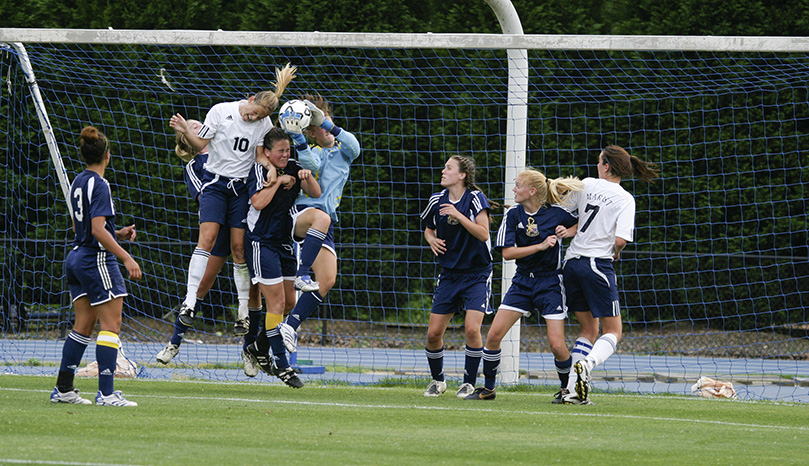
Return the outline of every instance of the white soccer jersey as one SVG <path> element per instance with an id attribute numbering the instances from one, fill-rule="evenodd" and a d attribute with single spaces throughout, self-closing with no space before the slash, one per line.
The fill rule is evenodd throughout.
<path id="1" fill-rule="evenodd" d="M 588 257 L 608 259 L 613 259 L 613 247 L 617 236 L 629 242 L 633 241 L 635 202 L 633 196 L 616 183 L 601 179 L 584 178 L 584 191 L 570 193 L 568 197 L 568 203 L 572 203 L 572 208 L 578 209 L 578 230 L 566 252 L 565 260 L 580 257 Z"/>
<path id="2" fill-rule="evenodd" d="M 208 147 L 210 156 L 204 167 L 208 172 L 230 178 L 246 178 L 249 174 L 255 161 L 256 148 L 263 145 L 264 135 L 271 129 L 272 125 L 269 116 L 257 121 L 245 122 L 239 112 L 240 105 L 247 104 L 246 100 L 216 104 L 207 113 L 203 126 L 198 133 L 199 138 L 210 140 Z"/>

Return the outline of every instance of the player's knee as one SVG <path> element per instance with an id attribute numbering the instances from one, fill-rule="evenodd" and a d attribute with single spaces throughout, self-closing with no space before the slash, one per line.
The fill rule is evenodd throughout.
<path id="1" fill-rule="evenodd" d="M 465 335 L 466 341 L 475 341 L 481 338 L 480 326 L 471 325 L 465 325 Z"/>
<path id="2" fill-rule="evenodd" d="M 231 249 L 232 259 L 234 263 L 245 263 L 244 250 L 243 245 L 241 246 L 233 246 Z"/>
<path id="3" fill-rule="evenodd" d="M 320 231 L 327 231 L 331 224 L 331 219 L 329 215 L 324 212 L 320 210 L 316 210 L 312 223 L 312 227 Z"/>

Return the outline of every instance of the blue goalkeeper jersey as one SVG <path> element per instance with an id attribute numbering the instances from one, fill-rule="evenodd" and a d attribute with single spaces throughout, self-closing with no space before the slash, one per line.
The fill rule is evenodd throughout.
<path id="1" fill-rule="evenodd" d="M 357 138 L 351 133 L 341 128 L 339 135 L 335 137 L 335 145 L 331 148 L 324 148 L 315 144 L 297 153 L 297 158 L 303 168 L 313 172 L 321 188 L 321 196 L 317 198 L 308 197 L 302 190 L 295 204 L 302 207 L 315 207 L 330 215 L 333 223 L 338 222 L 337 211 L 344 187 L 349 177 L 351 164 L 359 155 L 361 150 Z"/>
<path id="2" fill-rule="evenodd" d="M 476 238 L 454 218 L 439 214 L 440 206 L 444 204 L 453 204 L 458 211 L 474 222 L 479 213 L 490 208 L 487 198 L 480 191 L 467 189 L 458 202 L 451 202 L 449 195 L 449 190 L 445 189 L 440 192 L 433 194 L 421 216 L 427 227 L 436 231 L 436 237 L 445 240 L 446 246 L 446 252 L 437 256 L 438 260 L 444 271 L 460 273 L 464 273 L 491 270 L 492 257 L 490 252 L 491 240 L 484 242 Z"/>
<path id="3" fill-rule="evenodd" d="M 117 240 L 115 222 L 115 210 L 108 181 L 91 170 L 85 170 L 76 177 L 70 187 L 70 201 L 73 212 L 73 216 L 75 231 L 74 245 L 78 247 L 86 247 L 99 251 L 106 250 L 92 234 L 92 219 L 96 217 L 105 217 L 105 228 L 116 242 Z"/>

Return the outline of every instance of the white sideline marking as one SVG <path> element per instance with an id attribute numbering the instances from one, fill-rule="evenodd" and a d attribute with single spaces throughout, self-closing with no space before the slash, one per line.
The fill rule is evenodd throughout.
<path id="1" fill-rule="evenodd" d="M 139 466 L 137 465 L 133 465 L 114 463 L 92 463 L 80 462 L 58 461 L 34 460 L 30 460 L 6 458 L 0 458 L 0 463 L 17 464 L 37 464 L 60 465 L 85 466 Z"/>
<path id="2" fill-rule="evenodd" d="M 809 431 L 809 427 L 768 425 L 694 419 L 612 414 L 575 412 L 508 410 L 500 409 L 426 406 L 412 405 L 376 405 L 288 400 L 276 400 L 223 397 L 173 396 L 174 399 L 222 402 L 220 401 L 259 403 L 282 404 L 306 406 L 322 406 L 344 408 L 399 409 L 418 409 L 422 410 L 479 412 L 481 413 L 539 415 L 582 417 L 600 417 L 624 419 L 636 419 L 660 421 L 742 427 L 747 428 L 774 429 L 802 431 Z M 0 387 L 0 391 L 17 391 L 43 393 L 50 393 L 50 390 L 36 390 Z M 128 391 L 128 396 L 134 398 L 165 398 L 161 395 L 134 395 Z M 694 398 L 698 401 L 705 401 L 700 398 Z M 52 463 L 56 464 L 74 464 L 72 463 Z M 577 407 L 570 407 L 574 409 L 582 409 Z M 90 463 L 75 463 L 79 464 L 92 464 Z"/>

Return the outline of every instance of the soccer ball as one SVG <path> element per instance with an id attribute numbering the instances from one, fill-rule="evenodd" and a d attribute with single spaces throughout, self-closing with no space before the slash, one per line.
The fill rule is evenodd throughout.
<path id="1" fill-rule="evenodd" d="M 311 121 L 311 111 L 303 100 L 291 100 L 282 105 L 279 112 L 279 119 L 281 127 L 288 131 L 295 132 L 299 132 L 308 127 Z"/>

